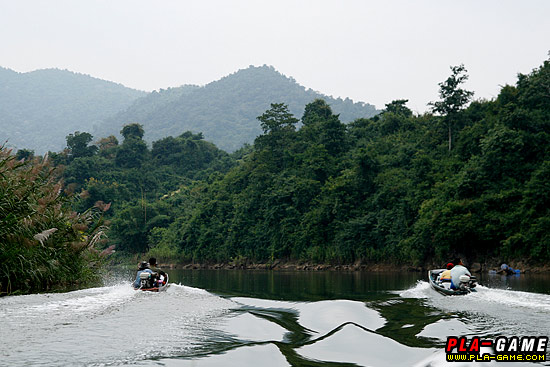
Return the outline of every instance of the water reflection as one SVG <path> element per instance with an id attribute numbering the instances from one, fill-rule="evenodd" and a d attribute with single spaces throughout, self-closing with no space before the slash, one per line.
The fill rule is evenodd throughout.
<path id="1" fill-rule="evenodd" d="M 536 273 L 518 274 L 509 276 L 498 274 L 488 274 L 484 273 L 479 276 L 480 282 L 483 285 L 489 288 L 500 289 L 507 289 L 511 290 L 538 293 L 550 294 L 550 274 L 541 273 L 535 274 Z"/>
<path id="2" fill-rule="evenodd" d="M 225 296 L 243 296 L 279 300 L 312 301 L 335 299 L 365 300 L 382 299 L 386 298 L 387 291 L 407 289 L 424 277 L 424 273 L 392 273 L 344 272 L 322 271 L 323 272 L 291 271 L 237 270 L 189 270 L 177 269 L 170 271 L 171 280 L 190 286 L 204 289 Z"/>

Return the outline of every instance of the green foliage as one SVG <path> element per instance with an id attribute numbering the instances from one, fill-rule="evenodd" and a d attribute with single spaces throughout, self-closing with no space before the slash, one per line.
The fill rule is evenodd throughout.
<path id="1" fill-rule="evenodd" d="M 441 100 L 431 103 L 433 107 L 433 112 L 440 114 L 443 117 L 448 129 L 448 148 L 450 152 L 452 148 L 452 131 L 454 126 L 457 122 L 458 117 L 457 115 L 467 104 L 471 99 L 474 93 L 470 91 L 460 88 L 460 85 L 464 83 L 468 78 L 467 71 L 463 65 L 451 67 L 452 75 L 443 82 L 439 83 L 440 88 L 440 92 L 439 92 Z"/>
<path id="2" fill-rule="evenodd" d="M 234 163 L 233 159 L 226 153 L 218 149 L 211 143 L 204 141 L 202 135 L 186 132 L 175 138 L 169 137 L 154 142 L 151 152 L 143 139 L 145 132 L 141 125 L 134 123 L 124 127 L 120 133 L 125 137 L 121 145 L 113 135 L 98 141 L 99 149 L 92 150 L 90 155 L 77 157 L 71 160 L 71 148 L 56 155 L 56 162 L 64 167 L 64 178 L 69 188 L 79 193 L 80 200 L 72 205 L 77 210 L 84 210 L 98 202 L 112 203 L 113 207 L 109 216 L 112 224 L 109 236 L 118 251 L 130 253 L 142 253 L 158 245 L 149 243 L 152 234 L 168 226 L 180 212 L 176 205 L 167 205 L 166 201 L 181 190 L 181 186 L 196 179 L 207 181 L 217 172 L 226 172 Z M 93 139 L 89 133 L 74 133 L 67 138 L 86 136 L 85 147 Z M 178 254 L 173 254 L 173 258 L 178 258 Z"/>
<path id="3" fill-rule="evenodd" d="M 299 122 L 288 105 L 275 103 L 257 118 L 263 131 L 254 142 L 229 155 L 203 139 L 203 135 L 191 131 L 153 141 L 151 151 L 142 138 L 147 135 L 138 123 L 126 128 L 122 145 L 112 136 L 99 141 L 99 152 L 69 159 L 70 150 L 52 155 L 55 162 L 65 166 L 65 181 L 80 194 L 80 201 L 74 205 L 80 210 L 98 201 L 112 202 L 110 238 L 120 251 L 131 253 L 148 253 L 174 261 L 226 262 L 242 264 L 252 261 L 272 262 L 280 259 L 332 263 L 391 261 L 416 265 L 431 261 L 445 261 L 460 254 L 471 261 L 497 257 L 506 262 L 518 257 L 535 262 L 550 261 L 550 205 L 548 179 L 550 172 L 550 111 L 547 101 L 547 83 L 550 67 L 547 63 L 527 75 L 520 75 L 516 86 L 505 86 L 494 101 L 475 101 L 465 108 L 472 94 L 459 88 L 466 78 L 463 66 L 452 68 L 453 75 L 441 85 L 441 101 L 434 104 L 433 114 L 414 115 L 403 100 L 392 101 L 378 116 L 357 119 L 346 126 L 325 100 L 312 98 Z M 453 150 L 440 136 L 452 132 Z M 196 89 L 184 96 L 191 99 Z M 221 80 L 226 86 L 232 80 Z"/>
<path id="4" fill-rule="evenodd" d="M 96 248 L 101 242 L 104 235 L 103 212 L 109 206 L 99 205 L 101 209 L 96 208 L 80 213 L 72 212 L 69 207 L 71 198 L 62 192 L 62 184 L 55 179 L 55 173 L 47 161 L 38 158 L 32 161 L 19 161 L 3 148 L 0 152 L 0 294 L 48 290 L 54 286 L 97 281 L 100 268 L 103 258 L 111 249 L 100 253 Z"/>
<path id="5" fill-rule="evenodd" d="M 74 134 L 70 134 L 66 137 L 68 153 L 68 157 L 71 161 L 76 158 L 93 156 L 97 151 L 98 147 L 93 145 L 89 147 L 89 144 L 93 139 L 92 135 L 86 132 L 81 133 L 77 131 Z"/>
<path id="6" fill-rule="evenodd" d="M 537 262 L 550 260 L 548 183 L 550 148 L 549 110 L 545 101 L 545 77 L 550 71 L 546 64 L 528 76 L 520 76 L 517 87 L 505 86 L 495 101 L 477 101 L 464 108 L 472 93 L 458 88 L 465 78 L 463 66 L 452 68 L 453 75 L 442 84 L 442 101 L 435 104 L 434 110 L 443 116 L 437 117 L 429 114 L 414 116 L 403 99 L 391 102 L 381 114 L 371 119 L 359 119 L 345 127 L 324 101 L 316 100 L 306 106 L 300 130 L 295 129 L 296 120 L 284 104 L 275 104 L 259 117 L 263 130 L 251 150 L 239 154 L 239 164 L 213 181 L 199 184 L 192 200 L 190 190 L 176 194 L 179 200 L 193 204 L 175 216 L 174 222 L 150 235 L 158 246 L 195 261 L 271 261 L 279 259 L 320 262 L 391 261 L 421 264 L 428 260 L 444 261 L 459 254 L 472 261 L 495 257 L 508 261 L 516 256 Z M 455 149 L 451 152 L 437 136 L 446 127 L 454 132 Z M 443 118 L 447 127 L 433 123 Z"/>
<path id="7" fill-rule="evenodd" d="M 138 123 L 133 123 L 131 124 L 125 125 L 120 132 L 123 137 L 124 137 L 125 141 L 135 139 L 140 140 L 142 139 L 144 134 L 144 130 L 142 126 Z"/>
<path id="8" fill-rule="evenodd" d="M 251 66 L 202 87 L 192 86 L 185 86 L 153 93 L 138 100 L 128 109 L 103 122 L 93 133 L 97 136 L 105 136 L 117 133 L 122 125 L 134 122 L 140 122 L 147 132 L 146 138 L 149 143 L 170 136 L 176 137 L 185 131 L 202 132 L 206 140 L 212 142 L 225 151 L 232 152 L 238 149 L 246 143 L 251 144 L 262 131 L 256 118 L 269 108 L 272 102 L 287 102 L 289 112 L 297 116 L 302 115 L 306 104 L 318 98 L 323 98 L 339 114 L 342 121 L 348 122 L 361 117 L 368 118 L 378 113 L 374 106 L 360 102 L 355 103 L 349 99 L 335 99 L 303 87 L 294 80 L 279 73 L 272 67 L 266 65 L 259 67 Z"/>

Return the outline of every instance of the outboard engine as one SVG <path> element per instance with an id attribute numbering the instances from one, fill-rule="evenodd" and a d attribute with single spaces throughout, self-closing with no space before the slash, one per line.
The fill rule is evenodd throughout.
<path id="1" fill-rule="evenodd" d="M 140 288 L 152 288 L 153 284 L 153 281 L 152 274 L 148 272 L 141 272 L 140 275 Z"/>
<path id="2" fill-rule="evenodd" d="M 461 290 L 468 291 L 476 286 L 476 277 L 471 275 L 467 268 L 461 265 L 457 265 L 451 269 L 451 273 L 452 281 L 456 288 Z"/>
<path id="3" fill-rule="evenodd" d="M 458 288 L 462 290 L 465 290 L 470 287 L 469 286 L 470 280 L 470 276 L 465 274 L 459 277 L 460 282 Z"/>

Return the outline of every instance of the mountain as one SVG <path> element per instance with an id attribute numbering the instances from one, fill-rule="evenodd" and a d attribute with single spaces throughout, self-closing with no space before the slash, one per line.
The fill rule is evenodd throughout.
<path id="1" fill-rule="evenodd" d="M 120 111 L 128 108 L 134 100 L 148 93 L 134 90 L 121 85 L 65 70 L 47 69 L 23 73 L 0 67 L 0 144 L 4 143 L 9 147 L 31 149 L 40 154 L 50 151 L 61 151 L 66 145 L 65 136 L 76 131 L 91 131 L 94 126 Z"/>
<path id="2" fill-rule="evenodd" d="M 374 106 L 361 102 L 355 103 L 349 99 L 334 99 L 299 85 L 293 78 L 286 77 L 270 66 L 251 66 L 201 87 L 187 86 L 156 92 L 136 100 L 127 110 L 105 120 L 92 134 L 97 138 L 118 134 L 124 124 L 138 122 L 144 126 L 146 140 L 150 142 L 168 136 L 178 136 L 186 131 L 202 132 L 206 140 L 212 141 L 219 147 L 227 151 L 233 151 L 239 148 L 245 143 L 252 143 L 261 132 L 260 124 L 256 118 L 270 108 L 271 103 L 285 103 L 296 117 L 302 117 L 305 105 L 318 98 L 324 99 L 343 122 L 349 122 L 361 117 L 371 117 L 379 112 Z"/>

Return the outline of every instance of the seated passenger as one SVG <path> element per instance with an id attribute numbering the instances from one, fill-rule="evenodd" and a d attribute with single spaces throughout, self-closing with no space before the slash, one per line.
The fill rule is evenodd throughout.
<path id="1" fill-rule="evenodd" d="M 133 285 L 135 289 L 139 289 L 141 285 L 141 283 L 140 274 L 145 272 L 153 274 L 155 273 L 150 269 L 149 268 L 149 263 L 145 261 L 144 261 L 140 263 L 139 266 L 136 279 L 133 284 Z"/>
<path id="2" fill-rule="evenodd" d="M 459 264 L 455 265 L 451 270 L 451 289 L 458 289 L 460 285 L 461 281 L 460 278 L 462 275 L 466 275 L 471 278 L 471 274 L 465 266 L 459 260 Z"/>
<path id="3" fill-rule="evenodd" d="M 155 286 L 161 286 L 165 284 L 166 284 L 166 274 L 163 270 L 158 267 L 157 263 L 156 258 L 152 257 L 149 260 L 150 269 L 154 271 L 157 275 L 157 280 Z"/>
<path id="4" fill-rule="evenodd" d="M 454 266 L 454 264 L 452 263 L 448 263 L 446 266 L 446 270 L 443 271 L 440 275 L 439 280 L 443 282 L 450 282 L 451 280 L 451 270 Z"/>

